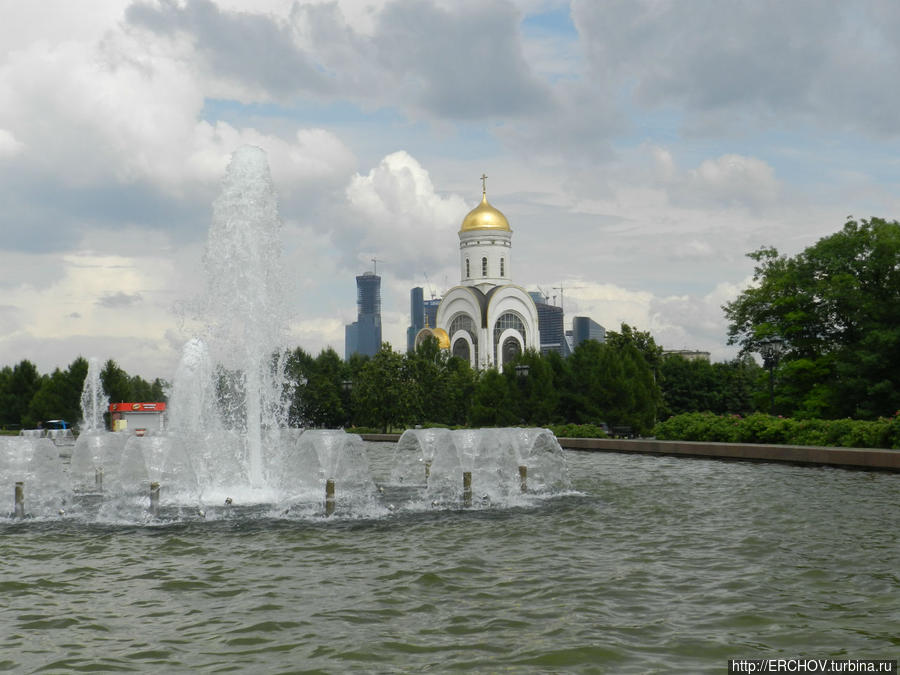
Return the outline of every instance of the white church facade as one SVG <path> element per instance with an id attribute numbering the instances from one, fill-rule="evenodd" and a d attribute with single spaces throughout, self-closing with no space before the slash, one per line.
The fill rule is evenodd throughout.
<path id="1" fill-rule="evenodd" d="M 435 335 L 442 347 L 450 349 L 452 354 L 468 361 L 474 369 L 503 368 L 503 364 L 514 359 L 526 349 L 541 350 L 537 307 L 529 294 L 511 281 L 511 244 L 512 232 L 507 218 L 487 201 L 485 181 L 486 176 L 482 176 L 483 196 L 481 203 L 466 215 L 459 231 L 460 283 L 445 294 L 437 310 L 436 327 L 423 329 L 416 337 L 417 343 L 427 335 Z"/>

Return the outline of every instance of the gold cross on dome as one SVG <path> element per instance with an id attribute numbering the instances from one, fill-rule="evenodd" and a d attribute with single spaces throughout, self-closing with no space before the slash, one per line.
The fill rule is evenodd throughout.
<path id="1" fill-rule="evenodd" d="M 486 179 L 489 177 L 483 173 L 481 177 L 480 177 L 482 181 L 483 185 L 483 195 L 487 194 L 486 193 Z"/>

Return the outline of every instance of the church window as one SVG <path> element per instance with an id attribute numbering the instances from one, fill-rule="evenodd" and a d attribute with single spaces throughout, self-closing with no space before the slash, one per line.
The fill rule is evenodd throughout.
<path id="1" fill-rule="evenodd" d="M 470 268 L 470 262 L 468 258 L 467 257 L 465 262 L 466 268 L 466 278 L 470 278 L 471 277 Z"/>
<path id="2" fill-rule="evenodd" d="M 503 277 L 505 276 L 505 262 L 504 258 L 500 258 L 500 276 Z"/>
<path id="3" fill-rule="evenodd" d="M 493 338 L 495 362 L 497 361 L 497 350 L 501 335 L 506 329 L 513 329 L 518 332 L 523 344 L 525 341 L 526 332 L 524 324 L 521 319 L 517 314 L 510 312 L 506 312 L 500 316 L 495 324 L 493 334 Z M 506 349 L 506 344 L 508 339 L 504 341 L 504 350 Z M 504 357 L 506 352 L 504 351 Z"/>
<path id="4" fill-rule="evenodd" d="M 475 324 L 472 318 L 466 314 L 461 313 L 454 317 L 450 324 L 448 332 L 451 337 L 460 330 L 468 332 L 473 341 L 477 341 L 475 328 Z"/>
<path id="5" fill-rule="evenodd" d="M 470 360 L 470 351 L 469 346 L 466 340 L 461 337 L 454 342 L 452 350 L 452 355 L 461 359 L 468 363 Z"/>
<path id="6" fill-rule="evenodd" d="M 468 362 L 472 363 L 469 353 L 469 347 L 467 341 L 463 338 L 454 339 L 457 333 L 461 331 L 468 335 L 474 349 L 474 362 L 477 363 L 478 355 L 478 340 L 475 322 L 468 314 L 460 313 L 455 316 L 451 321 L 448 330 L 448 334 L 453 341 L 452 348 L 453 355 L 459 356 Z M 464 348 L 459 344 L 460 340 L 466 345 L 465 350 L 465 358 L 458 351 Z"/>
<path id="7" fill-rule="evenodd" d="M 485 277 L 488 275 L 488 261 L 487 257 L 483 257 L 482 260 L 482 276 Z"/>
<path id="8" fill-rule="evenodd" d="M 504 341 L 502 347 L 502 363 L 505 364 L 514 361 L 521 355 L 521 346 L 519 341 L 513 336 L 508 336 Z"/>

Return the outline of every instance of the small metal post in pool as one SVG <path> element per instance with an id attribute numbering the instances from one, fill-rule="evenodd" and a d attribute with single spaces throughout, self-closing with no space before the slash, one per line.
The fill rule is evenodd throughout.
<path id="1" fill-rule="evenodd" d="M 104 472 L 102 467 L 98 467 L 95 472 L 95 486 L 98 493 L 103 491 L 103 476 Z"/>
<path id="2" fill-rule="evenodd" d="M 520 488 L 522 493 L 527 493 L 527 466 L 521 464 L 518 468 L 520 480 Z"/>
<path id="3" fill-rule="evenodd" d="M 463 504 L 467 507 L 471 506 L 472 502 L 472 473 L 467 471 L 463 473 Z"/>
<path id="4" fill-rule="evenodd" d="M 425 463 L 425 477 L 426 483 L 427 483 L 430 477 L 430 472 L 432 461 L 430 460 L 426 460 Z"/>
<path id="5" fill-rule="evenodd" d="M 329 479 L 326 481 L 325 516 L 330 516 L 334 513 L 335 507 L 335 483 L 334 479 Z"/>
<path id="6" fill-rule="evenodd" d="M 20 481 L 15 482 L 15 503 L 14 518 L 25 518 L 24 501 L 24 482 Z"/>
<path id="7" fill-rule="evenodd" d="M 157 517 L 159 513 L 159 507 L 160 485 L 158 482 L 150 482 L 150 512 L 152 516 Z"/>

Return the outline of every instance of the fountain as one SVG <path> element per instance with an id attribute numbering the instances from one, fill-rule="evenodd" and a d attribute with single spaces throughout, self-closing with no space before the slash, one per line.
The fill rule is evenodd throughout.
<path id="1" fill-rule="evenodd" d="M 569 486 L 564 453 L 553 433 L 545 429 L 502 428 L 477 430 L 407 429 L 398 441 L 394 456 L 391 483 L 400 486 L 414 487 L 430 506 L 460 504 L 464 506 L 517 505 L 531 504 L 535 500 L 567 490 Z"/>
<path id="2" fill-rule="evenodd" d="M 192 305 L 200 331 L 184 345 L 169 397 L 168 429 L 142 435 L 105 429 L 104 414 L 108 408 L 97 358 L 90 359 L 82 396 L 83 421 L 70 459 L 41 433 L 4 440 L 0 448 L 0 480 L 15 500 L 12 516 L 65 517 L 131 522 L 151 520 L 252 516 L 280 517 L 381 517 L 397 509 L 474 508 L 528 505 L 567 489 L 564 454 L 549 431 L 513 429 L 448 431 L 439 429 L 408 430 L 398 442 L 390 478 L 378 487 L 371 477 L 363 440 L 342 430 L 301 430 L 287 427 L 287 411 L 291 393 L 286 372 L 286 311 L 280 283 L 280 227 L 276 198 L 264 151 L 245 146 L 234 152 L 215 203 L 203 260 L 206 283 L 203 295 Z"/>

